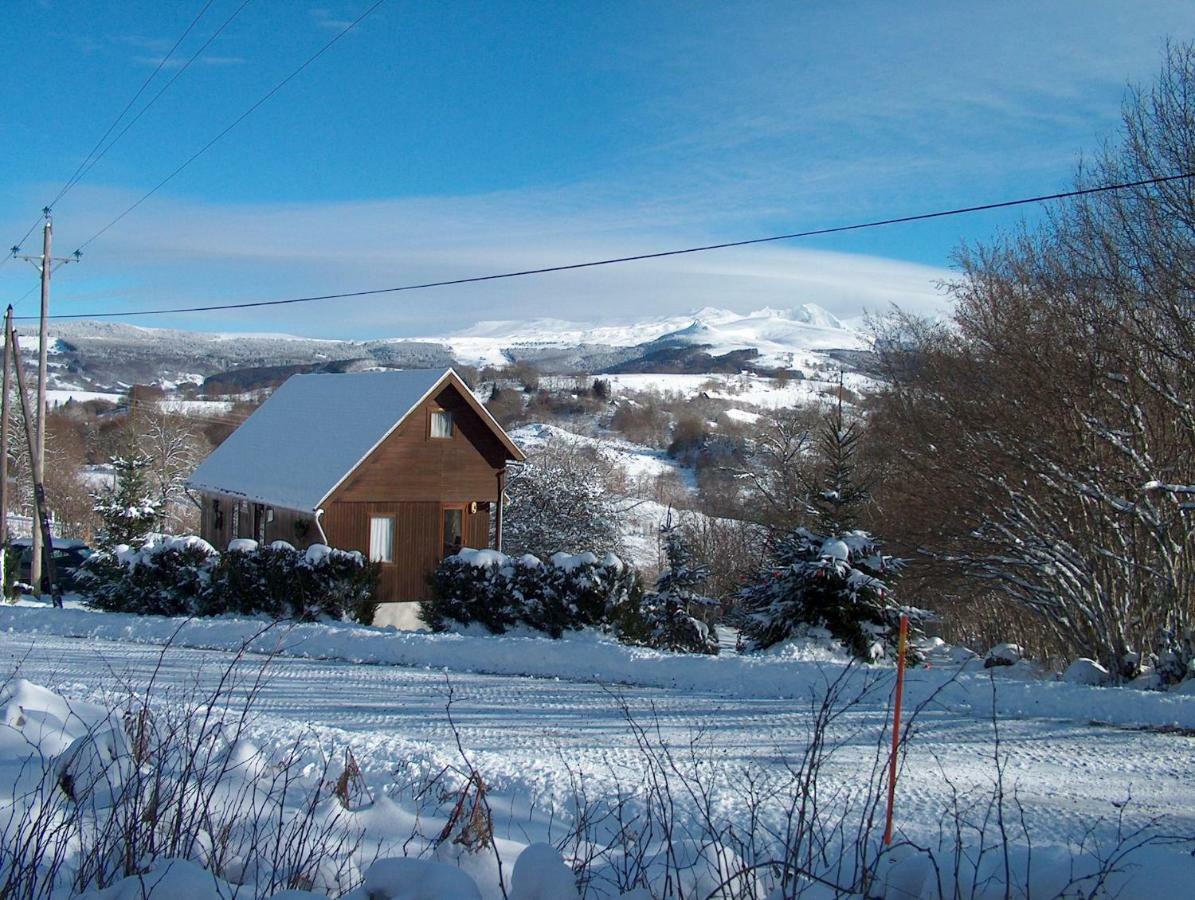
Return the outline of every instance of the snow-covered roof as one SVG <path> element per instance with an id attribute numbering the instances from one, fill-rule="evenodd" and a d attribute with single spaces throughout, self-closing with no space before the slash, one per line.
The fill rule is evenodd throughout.
<path id="1" fill-rule="evenodd" d="M 194 489 L 240 496 L 253 501 L 300 511 L 315 510 L 331 492 L 398 424 L 454 374 L 451 370 L 407 370 L 342 374 L 304 374 L 292 376 L 195 470 L 187 484 Z"/>

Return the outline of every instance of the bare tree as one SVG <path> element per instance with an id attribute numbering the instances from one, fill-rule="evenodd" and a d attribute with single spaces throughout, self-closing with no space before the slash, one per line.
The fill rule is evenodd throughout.
<path id="1" fill-rule="evenodd" d="M 186 493 L 184 483 L 204 456 L 206 443 L 191 420 L 186 416 L 166 412 L 154 406 L 137 412 L 135 417 L 138 450 L 151 460 L 149 472 L 153 493 L 161 511 L 161 528 L 168 532 L 194 531 L 198 523 L 197 509 Z"/>
<path id="2" fill-rule="evenodd" d="M 1046 225 L 959 253 L 964 277 L 952 288 L 958 305 L 952 329 L 902 318 L 881 343 L 892 385 L 875 410 L 878 431 L 900 476 L 887 479 L 889 508 L 903 511 L 905 542 L 948 565 L 954 573 L 977 577 L 1036 618 L 1071 653 L 1093 654 L 1126 677 L 1137 672 L 1141 652 L 1157 649 L 1195 623 L 1195 216 L 1195 190 L 1190 179 L 1089 196 L 1055 210 Z M 1080 186 L 1139 180 L 1195 170 L 1195 50 L 1190 45 L 1169 49 L 1162 75 L 1153 88 L 1129 93 L 1123 139 L 1078 176 Z"/>
<path id="3" fill-rule="evenodd" d="M 806 472 L 811 463 L 810 454 L 817 413 L 815 407 L 775 409 L 760 419 L 757 428 L 746 440 L 743 461 L 727 465 L 728 470 L 745 489 L 746 518 L 769 526 L 790 527 L 802 518 L 808 507 L 808 492 Z"/>

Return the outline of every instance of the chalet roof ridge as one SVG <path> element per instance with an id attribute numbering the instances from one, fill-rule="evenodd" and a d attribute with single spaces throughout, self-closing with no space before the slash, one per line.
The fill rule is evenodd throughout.
<path id="1" fill-rule="evenodd" d="M 286 381 L 196 468 L 186 484 L 192 489 L 229 495 L 301 512 L 316 511 L 364 460 L 417 409 L 447 383 L 453 384 L 501 442 L 510 459 L 523 459 L 523 454 L 453 369 L 394 369 L 380 372 L 296 374 Z"/>

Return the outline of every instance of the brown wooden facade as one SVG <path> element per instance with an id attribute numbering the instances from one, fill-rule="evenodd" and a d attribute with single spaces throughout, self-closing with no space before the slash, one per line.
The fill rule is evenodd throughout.
<path id="1" fill-rule="evenodd" d="M 289 510 L 211 492 L 202 494 L 202 536 L 220 550 L 235 538 L 244 537 L 267 543 L 280 539 L 301 548 L 317 542 L 370 554 L 370 518 L 381 517 L 393 519 L 393 560 L 381 563 L 380 601 L 416 601 L 427 597 L 428 579 L 441 559 L 462 546 L 480 548 L 493 547 L 507 460 L 522 455 L 482 412 L 476 400 L 453 374 L 441 389 L 406 416 L 327 496 L 318 519 L 314 511 Z M 453 432 L 449 438 L 432 436 L 432 413 L 441 410 L 452 412 Z M 460 522 L 460 544 L 447 539 L 445 531 Z"/>

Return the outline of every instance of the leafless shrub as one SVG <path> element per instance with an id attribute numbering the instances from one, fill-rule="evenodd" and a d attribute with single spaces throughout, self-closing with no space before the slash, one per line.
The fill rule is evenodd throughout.
<path id="1" fill-rule="evenodd" d="M 143 689 L 127 685 L 107 698 L 110 717 L 90 724 L 58 759 L 45 759 L 33 744 L 22 766 L 14 803 L 0 814 L 0 896 L 7 898 L 47 898 L 66 888 L 76 892 L 107 887 L 127 876 L 142 874 L 156 859 L 191 859 L 232 884 L 251 882 L 262 897 L 287 888 L 343 891 L 355 883 L 362 835 L 327 789 L 329 768 L 313 777 L 304 745 L 308 735 L 273 750 L 253 747 L 247 735 L 272 657 L 250 662 L 246 649 L 261 633 L 246 641 L 207 691 L 197 687 L 177 698 L 156 683 L 157 668 Z"/>

